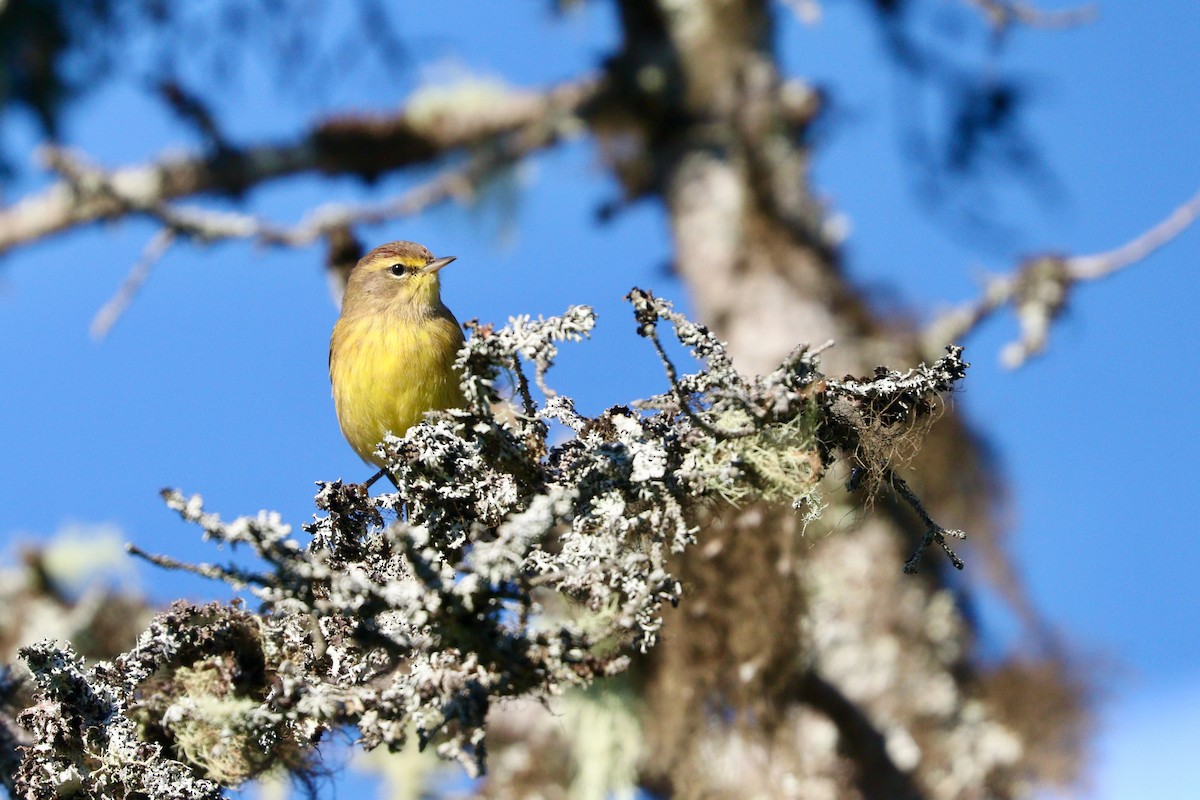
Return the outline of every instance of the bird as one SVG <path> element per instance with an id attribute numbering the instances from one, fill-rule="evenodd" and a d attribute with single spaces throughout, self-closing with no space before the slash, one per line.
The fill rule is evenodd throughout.
<path id="1" fill-rule="evenodd" d="M 385 473 L 395 482 L 384 459 L 375 451 L 387 434 L 401 436 L 422 420 L 426 411 L 460 407 L 465 404 L 454 360 L 465 339 L 457 319 L 441 300 L 439 271 L 457 259 L 453 256 L 437 258 L 423 245 L 407 241 L 394 241 L 375 248 L 361 258 L 350 272 L 339 317 L 332 331 L 329 355 L 329 371 L 336 414 L 343 436 L 361 459 L 382 469 L 366 483 L 367 487 Z"/>

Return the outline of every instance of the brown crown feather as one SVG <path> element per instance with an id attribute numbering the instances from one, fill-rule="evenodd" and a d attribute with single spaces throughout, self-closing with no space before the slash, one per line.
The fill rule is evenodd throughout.
<path id="1" fill-rule="evenodd" d="M 395 241 L 378 246 L 369 252 L 357 263 L 361 266 L 370 263 L 378 259 L 392 258 L 404 263 L 427 263 L 433 260 L 433 255 L 427 248 L 414 242 L 406 241 Z"/>

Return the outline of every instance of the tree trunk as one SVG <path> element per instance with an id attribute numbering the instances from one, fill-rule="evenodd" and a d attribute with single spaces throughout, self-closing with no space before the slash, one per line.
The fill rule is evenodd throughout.
<path id="1" fill-rule="evenodd" d="M 708 523 L 679 566 L 686 599 L 669 617 L 659 646 L 645 659 L 645 785 L 677 797 L 1014 797 L 1029 791 L 1029 780 L 1072 778 L 1075 751 L 1073 693 L 1058 666 L 1033 671 L 1011 663 L 984 675 L 972 652 L 973 629 L 941 552 L 929 551 L 919 577 L 900 571 L 921 530 L 904 507 L 885 500 L 859 511 L 860 496 L 827 508 L 821 520 L 805 529 L 792 509 L 754 507 L 722 514 Z M 657 195 L 669 210 L 677 271 L 687 283 L 696 314 L 724 339 L 744 373 L 769 372 L 797 343 L 837 342 L 822 358 L 826 374 L 868 373 L 876 364 L 913 365 L 918 350 L 911 336 L 875 316 L 839 269 L 835 244 L 826 236 L 822 210 L 812 197 L 802 125 L 791 112 L 797 87 L 783 84 L 774 63 L 771 8 L 758 0 L 697 0 L 686 2 L 620 2 L 626 45 L 612 66 L 615 90 L 597 115 L 634 121 L 621 134 L 644 143 L 644 151 L 613 163 L 631 195 Z M 930 435 L 913 481 L 935 514 L 981 538 L 992 537 L 991 521 L 997 490 L 972 436 L 949 410 Z M 1023 716 L 992 701 L 994 683 L 1010 686 L 1016 674 L 1023 695 L 1053 698 L 1054 713 L 1042 713 L 1029 701 Z M 1041 752 L 1048 730 L 1060 751 L 1055 758 Z"/>

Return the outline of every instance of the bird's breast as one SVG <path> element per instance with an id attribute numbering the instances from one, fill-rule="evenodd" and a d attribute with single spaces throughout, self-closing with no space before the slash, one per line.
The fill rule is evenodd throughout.
<path id="1" fill-rule="evenodd" d="M 380 463 L 374 455 L 375 446 L 389 433 L 401 436 L 429 410 L 454 407 L 462 404 L 462 396 L 453 362 L 464 339 L 454 318 L 398 319 L 383 314 L 370 317 L 342 317 L 335 326 L 330 350 L 330 373 L 337 416 L 344 435 L 358 454 L 369 463 Z"/>

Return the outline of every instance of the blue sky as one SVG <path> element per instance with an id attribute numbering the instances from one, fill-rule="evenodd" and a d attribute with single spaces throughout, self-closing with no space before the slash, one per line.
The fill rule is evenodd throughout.
<path id="1" fill-rule="evenodd" d="M 88 322 L 116 289 L 154 229 L 139 221 L 71 234 L 8 256 L 0 271 L 0 372 L 7 376 L 0 412 L 0 539 L 11 542 L 49 536 L 69 525 L 109 524 L 138 545 L 187 559 L 214 558 L 213 550 L 163 508 L 155 493 L 165 485 L 203 494 L 210 509 L 230 517 L 272 507 L 298 526 L 310 517 L 313 480 L 368 475 L 336 430 L 325 367 L 329 331 L 336 316 L 316 251 L 267 251 L 239 244 L 171 249 L 111 336 L 99 343 L 88 338 Z M 1195 576 L 1200 550 L 1190 498 L 1199 479 L 1195 398 L 1200 387 L 1200 350 L 1194 345 L 1200 232 L 1194 229 L 1141 265 L 1077 292 L 1044 357 L 1015 372 L 999 366 L 999 350 L 1016 332 L 1011 317 L 1000 316 L 965 343 L 973 368 L 957 400 L 997 453 L 1012 495 L 1011 550 L 1038 607 L 1075 647 L 1077 662 L 1101 689 L 1102 728 L 1089 798 L 1185 797 L 1189 753 L 1200 747 L 1200 583 Z M 827 83 L 838 107 L 814 160 L 817 190 L 849 223 L 847 269 L 874 294 L 920 318 L 977 295 L 981 273 L 1008 271 L 1019 254 L 1044 249 L 1087 254 L 1117 246 L 1155 222 L 1200 188 L 1200 50 L 1200 8 L 1183 0 L 1104 4 L 1098 21 L 1069 32 L 1016 31 L 999 65 L 1035 87 L 1024 124 L 1054 179 L 1047 197 L 1012 182 L 999 192 L 994 210 L 1011 230 L 1007 238 L 972 236 L 921 201 L 899 138 L 913 108 L 857 2 L 827 2 L 819 25 L 782 24 L 779 45 L 788 71 Z M 643 203 L 598 226 L 594 211 L 618 192 L 585 142 L 540 157 L 519 174 L 515 208 L 495 197 L 476 209 L 449 208 L 367 232 L 373 242 L 409 238 L 460 260 L 444 272 L 444 298 L 460 317 L 499 321 L 517 313 L 550 314 L 587 302 L 601 312 L 594 342 L 565 348 L 554 381 L 591 411 L 662 389 L 658 362 L 634 332 L 621 297 L 635 284 L 684 301 L 682 287 L 663 269 L 670 253 L 661 210 Z M 459 2 L 405 5 L 399 29 L 422 68 L 333 83 L 320 93 L 280 90 L 254 65 L 218 108 L 234 141 L 283 134 L 327 110 L 351 106 L 394 108 L 421 80 L 469 72 L 537 86 L 587 70 L 616 38 L 607 2 L 554 22 L 540 3 Z M 118 165 L 194 141 L 129 80 L 84 101 L 67 126 L 69 139 L 105 165 Z M 295 179 L 252 194 L 253 209 L 286 222 L 317 202 L 373 196 L 405 184 L 391 179 L 369 193 L 354 183 Z M 142 570 L 143 586 L 159 599 L 220 594 L 212 584 Z M 1015 626 L 991 601 L 985 621 L 988 641 L 1003 644 Z M 986 67 L 985 47 L 966 34 L 956 51 Z M 16 144 L 33 140 L 17 119 L 7 135 Z M 11 197 L 42 181 L 32 168 Z"/>

